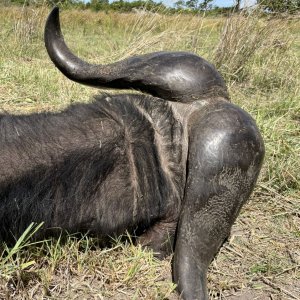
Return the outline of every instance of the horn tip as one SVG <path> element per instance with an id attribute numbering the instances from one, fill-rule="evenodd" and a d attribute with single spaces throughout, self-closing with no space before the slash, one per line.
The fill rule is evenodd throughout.
<path id="1" fill-rule="evenodd" d="M 50 13 L 49 14 L 47 20 L 47 22 L 51 22 L 53 20 L 58 20 L 59 18 L 59 8 L 58 6 L 54 6 Z"/>
<path id="2" fill-rule="evenodd" d="M 59 7 L 57 6 L 55 6 L 51 11 L 48 16 L 47 21 L 46 19 L 45 30 L 45 34 L 54 32 L 60 30 L 59 13 Z"/>
<path id="3" fill-rule="evenodd" d="M 50 15 L 55 15 L 59 14 L 59 7 L 58 6 L 54 6 L 51 12 L 50 11 Z"/>

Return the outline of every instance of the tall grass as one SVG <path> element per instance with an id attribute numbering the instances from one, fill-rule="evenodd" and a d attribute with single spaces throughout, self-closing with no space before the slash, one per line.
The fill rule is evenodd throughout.
<path id="1" fill-rule="evenodd" d="M 300 95 L 299 91 L 300 81 L 300 62 L 299 51 L 296 47 L 298 36 L 293 33 L 289 20 L 262 18 L 259 13 L 254 11 L 251 15 L 244 14 L 234 15 L 226 20 L 222 29 L 219 42 L 216 46 L 213 59 L 217 67 L 223 74 L 230 86 L 230 90 L 234 100 L 252 113 L 257 120 L 265 139 L 267 152 L 262 177 L 263 182 L 281 192 L 297 191 L 300 187 L 300 178 L 297 170 L 300 166 L 299 153 L 300 141 L 299 124 L 296 120 L 300 113 Z"/>
<path id="2" fill-rule="evenodd" d="M 224 74 L 226 78 L 241 82 L 250 79 L 252 75 L 253 68 L 258 68 L 261 72 L 261 63 L 272 69 L 276 68 L 278 64 L 287 58 L 289 49 L 291 48 L 293 37 L 288 34 L 289 30 L 288 22 L 283 20 L 268 20 L 261 17 L 259 12 L 254 11 L 250 14 L 241 13 L 237 15 L 233 15 L 226 20 L 221 33 L 220 40 L 215 50 L 214 59 L 216 66 Z M 269 76 L 261 77 L 261 81 L 266 85 L 266 80 L 270 81 L 271 85 L 277 83 L 274 77 Z M 255 83 L 259 85 L 261 83 L 257 80 Z"/>

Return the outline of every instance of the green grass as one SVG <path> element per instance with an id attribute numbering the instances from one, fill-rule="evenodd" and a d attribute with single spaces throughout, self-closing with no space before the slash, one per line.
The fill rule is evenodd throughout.
<path id="1" fill-rule="evenodd" d="M 62 12 L 62 28 L 67 42 L 75 53 L 90 62 L 101 63 L 111 62 L 131 55 L 162 50 L 179 50 L 195 52 L 216 64 L 227 81 L 232 101 L 245 109 L 256 119 L 266 144 L 266 155 L 262 172 L 254 193 L 235 224 L 230 238 L 213 262 L 208 274 L 211 299 L 230 299 L 230 295 L 250 292 L 253 299 L 257 296 L 261 299 L 299 299 L 300 289 L 300 251 L 299 231 L 300 225 L 300 86 L 300 24 L 298 20 L 268 20 L 255 16 L 237 16 L 230 20 L 189 16 L 166 16 L 160 15 L 140 16 L 132 14 L 98 13 L 71 10 Z M 99 249 L 96 240 L 86 237 L 79 239 L 71 236 L 65 241 L 51 239 L 31 246 L 26 234 L 13 249 L 1 248 L 0 253 L 0 299 L 40 299 L 44 297 L 51 299 L 177 299 L 171 279 L 170 258 L 160 262 L 154 259 L 152 253 L 133 246 L 130 241 L 124 244 L 117 240 L 111 249 Z M 87 102 L 98 91 L 69 81 L 50 62 L 43 44 L 43 26 L 49 9 L 30 7 L 24 10 L 18 7 L 0 7 L 0 110 L 19 113 L 49 110 L 59 110 L 75 101 Z"/>

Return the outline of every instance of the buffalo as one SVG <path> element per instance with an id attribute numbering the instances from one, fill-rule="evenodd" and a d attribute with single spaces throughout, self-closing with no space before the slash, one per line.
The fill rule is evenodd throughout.
<path id="1" fill-rule="evenodd" d="M 194 54 L 183 52 L 159 52 L 136 56 L 108 65 L 95 65 L 85 62 L 74 55 L 65 44 L 60 28 L 58 8 L 54 8 L 48 17 L 45 28 L 45 46 L 52 61 L 59 70 L 70 79 L 89 86 L 119 89 L 134 89 L 143 93 L 105 94 L 98 95 L 90 104 L 74 104 L 61 112 L 47 112 L 24 115 L 0 114 L 0 240 L 9 243 L 22 234 L 31 222 L 44 223 L 36 238 L 54 235 L 59 231 L 88 233 L 101 239 L 127 231 L 136 237 L 137 243 L 149 248 L 162 258 L 174 250 L 173 267 L 173 279 L 183 299 L 208 299 L 206 273 L 210 263 L 229 234 L 232 225 L 253 189 L 261 167 L 264 154 L 263 140 L 253 119 L 243 110 L 230 102 L 224 80 L 212 64 Z"/>

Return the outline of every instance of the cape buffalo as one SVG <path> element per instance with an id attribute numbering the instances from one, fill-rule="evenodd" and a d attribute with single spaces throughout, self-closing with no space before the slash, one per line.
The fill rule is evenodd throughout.
<path id="1" fill-rule="evenodd" d="M 253 119 L 243 110 L 230 102 L 224 81 L 214 66 L 194 54 L 183 52 L 159 52 L 133 57 L 108 65 L 93 65 L 83 61 L 70 52 L 65 43 L 60 29 L 58 8 L 54 8 L 47 19 L 45 30 L 45 43 L 49 56 L 59 70 L 70 79 L 89 86 L 139 90 L 145 94 L 98 95 L 90 104 L 76 104 L 59 113 L 46 112 L 27 115 L 0 114 L 0 240 L 10 242 L 20 235 L 31 222 L 45 222 L 39 237 L 55 233 L 57 227 L 70 233 L 87 232 L 101 238 L 110 235 L 123 234 L 126 230 L 137 237 L 137 241 L 163 256 L 174 249 L 173 278 L 183 299 L 208 299 L 206 274 L 209 264 L 226 238 L 243 204 L 247 201 L 256 181 L 264 155 L 263 141 Z"/>

